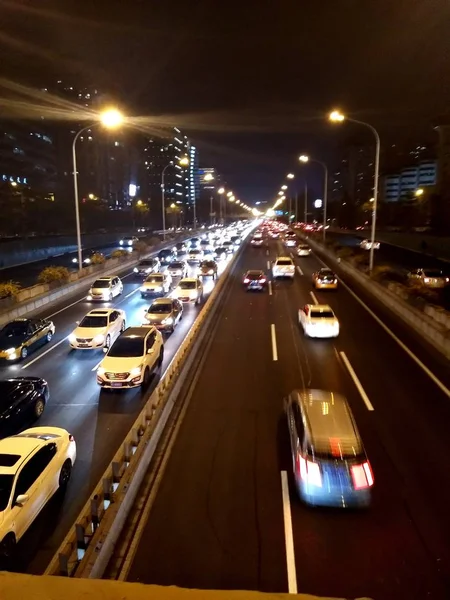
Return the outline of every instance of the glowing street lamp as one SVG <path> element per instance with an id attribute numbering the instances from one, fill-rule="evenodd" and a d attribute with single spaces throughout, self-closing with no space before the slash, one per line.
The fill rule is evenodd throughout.
<path id="1" fill-rule="evenodd" d="M 299 161 L 306 164 L 308 161 L 309 163 L 309 156 L 305 155 L 301 155 L 300 157 L 299 155 Z"/>
<path id="2" fill-rule="evenodd" d="M 295 175 L 293 173 L 289 173 L 286 175 L 287 179 L 294 179 Z"/>
<path id="3" fill-rule="evenodd" d="M 340 122 L 344 121 L 345 117 L 339 110 L 333 110 L 329 115 L 329 120 L 333 122 Z"/>
<path id="4" fill-rule="evenodd" d="M 284 192 L 280 190 L 278 193 L 278 196 L 284 196 Z"/>
<path id="5" fill-rule="evenodd" d="M 418 197 L 422 196 L 424 193 L 424 189 L 422 188 L 418 188 L 415 192 L 415 196 Z"/>
<path id="6" fill-rule="evenodd" d="M 324 181 L 323 188 L 324 186 L 323 203 L 323 225 L 322 232 L 324 244 L 326 239 L 327 215 L 328 193 L 328 169 L 326 164 L 320 160 L 314 159 L 309 157 L 308 155 L 303 154 L 299 156 L 299 161 L 305 164 L 311 161 L 321 165 L 324 170 Z M 305 201 L 305 221 L 306 223 L 307 211 L 306 198 Z M 322 206 L 322 202 L 320 206 L 314 206 L 319 209 Z"/>
<path id="7" fill-rule="evenodd" d="M 281 185 L 281 190 L 287 190 L 288 186 L 287 185 L 283 185 L 282 187 Z"/>
<path id="8" fill-rule="evenodd" d="M 218 190 L 218 193 L 221 194 L 221 195 L 225 193 L 225 189 L 224 187 L 220 187 Z"/>
<path id="9" fill-rule="evenodd" d="M 178 163 L 181 166 L 185 166 L 183 167 L 189 166 L 189 158 L 185 156 L 180 159 Z M 213 178 L 212 174 L 211 177 L 212 178 Z"/>
<path id="10" fill-rule="evenodd" d="M 123 122 L 124 118 L 121 112 L 115 108 L 110 108 L 103 112 L 100 116 L 100 121 L 105 127 L 110 129 L 114 129 L 120 126 Z"/>
<path id="11" fill-rule="evenodd" d="M 227 197 L 230 197 L 234 194 L 232 193 L 234 192 L 230 191 L 226 193 Z"/>

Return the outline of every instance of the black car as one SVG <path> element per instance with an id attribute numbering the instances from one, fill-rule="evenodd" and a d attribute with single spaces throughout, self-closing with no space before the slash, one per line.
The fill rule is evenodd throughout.
<path id="1" fill-rule="evenodd" d="M 43 379 L 36 377 L 20 377 L 0 381 L 0 438 L 6 437 L 17 432 L 42 415 L 49 397 L 49 390 L 47 382 Z"/>
<path id="2" fill-rule="evenodd" d="M 172 249 L 162 249 L 158 254 L 158 258 L 161 264 L 161 265 L 166 264 L 167 264 L 176 260 L 177 256 Z"/>
<path id="3" fill-rule="evenodd" d="M 55 327 L 52 321 L 45 319 L 16 319 L 6 324 L 0 331 L 0 359 L 13 360 L 22 359 L 26 358 L 30 351 L 35 349 L 40 345 L 44 343 L 50 342 L 55 332 Z"/>
<path id="4" fill-rule="evenodd" d="M 187 253 L 187 247 L 185 243 L 184 242 L 180 242 L 175 245 L 174 250 L 174 251 L 178 257 Z"/>
<path id="5" fill-rule="evenodd" d="M 140 278 L 146 278 L 149 274 L 160 271 L 160 262 L 158 258 L 151 258 L 149 259 L 144 259 L 140 261 L 137 266 L 133 270 L 135 275 Z"/>

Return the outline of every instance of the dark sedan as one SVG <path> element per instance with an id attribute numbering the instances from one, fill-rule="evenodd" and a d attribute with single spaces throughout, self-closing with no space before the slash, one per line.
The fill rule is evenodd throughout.
<path id="1" fill-rule="evenodd" d="M 161 264 L 161 265 L 168 264 L 172 262 L 177 259 L 177 254 L 171 249 L 162 249 L 158 254 L 158 258 Z"/>
<path id="2" fill-rule="evenodd" d="M 39 418 L 42 414 L 49 397 L 49 391 L 47 382 L 43 379 L 36 377 L 20 377 L 0 381 L 0 438 L 2 438 L 16 433 L 33 421 Z"/>
<path id="3" fill-rule="evenodd" d="M 16 319 L 6 324 L 0 331 L 0 359 L 13 360 L 26 358 L 30 351 L 34 350 L 44 343 L 50 342 L 55 332 L 55 327 L 52 321 L 45 319 Z"/>

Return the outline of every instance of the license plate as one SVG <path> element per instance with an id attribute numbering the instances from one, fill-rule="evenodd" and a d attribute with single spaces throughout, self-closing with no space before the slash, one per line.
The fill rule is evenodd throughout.
<path id="1" fill-rule="evenodd" d="M 122 387 L 122 383 L 118 382 L 114 382 L 110 384 L 112 385 L 111 386 L 115 388 L 119 388 Z"/>
<path id="2" fill-rule="evenodd" d="M 79 343 L 78 346 L 82 348 L 86 348 L 89 347 L 89 344 L 85 343 Z"/>

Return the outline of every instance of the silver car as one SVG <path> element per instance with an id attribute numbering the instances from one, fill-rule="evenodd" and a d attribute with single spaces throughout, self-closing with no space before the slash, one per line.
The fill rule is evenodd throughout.
<path id="1" fill-rule="evenodd" d="M 179 300 L 172 298 L 161 298 L 153 301 L 149 308 L 145 312 L 145 316 L 142 325 L 145 326 L 153 326 L 162 331 L 173 332 L 176 326 L 183 317 L 183 308 L 182 304 Z"/>
<path id="2" fill-rule="evenodd" d="M 158 273 L 154 273 L 148 276 L 140 288 L 141 297 L 144 298 L 148 296 L 163 295 L 169 292 L 171 287 L 172 282 L 172 278 L 170 273 L 164 272 L 165 273 L 160 272 Z"/>
<path id="3" fill-rule="evenodd" d="M 107 302 L 112 300 L 123 292 L 123 284 L 119 277 L 115 276 L 105 277 L 97 279 L 91 286 L 86 300 Z"/>
<path id="4" fill-rule="evenodd" d="M 167 266 L 167 271 L 172 277 L 179 277 L 183 278 L 187 276 L 188 271 L 188 267 L 185 261 L 175 261 L 171 263 Z"/>
<path id="5" fill-rule="evenodd" d="M 363 446 L 357 427 L 346 399 L 339 394 L 321 390 L 308 389 L 294 391 L 284 400 L 290 438 L 295 483 L 299 496 L 307 504 L 323 506 L 331 506 L 344 508 L 369 506 L 371 499 L 371 489 L 374 483 L 374 476 Z"/>

